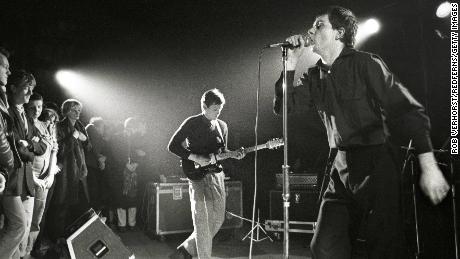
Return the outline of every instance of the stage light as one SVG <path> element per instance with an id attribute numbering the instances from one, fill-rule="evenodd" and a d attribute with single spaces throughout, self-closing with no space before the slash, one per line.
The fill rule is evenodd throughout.
<path id="1" fill-rule="evenodd" d="M 364 27 L 363 29 L 367 31 L 370 34 L 374 34 L 378 32 L 380 28 L 380 23 L 375 19 L 371 18 L 365 22 Z"/>
<path id="2" fill-rule="evenodd" d="M 360 44 L 366 39 L 370 36 L 376 33 L 380 30 L 380 24 L 378 20 L 373 18 L 371 18 L 363 22 L 358 25 L 358 29 L 356 37 L 356 45 Z"/>
<path id="3" fill-rule="evenodd" d="M 436 16 L 439 18 L 444 18 L 449 16 L 451 12 L 451 3 L 447 1 L 442 3 L 438 6 L 438 7 L 436 11 Z"/>
<path id="4" fill-rule="evenodd" d="M 85 83 L 83 77 L 77 73 L 73 71 L 67 70 L 61 70 L 57 72 L 55 76 L 58 83 L 63 87 L 69 90 L 76 90 L 79 88 L 84 87 Z"/>

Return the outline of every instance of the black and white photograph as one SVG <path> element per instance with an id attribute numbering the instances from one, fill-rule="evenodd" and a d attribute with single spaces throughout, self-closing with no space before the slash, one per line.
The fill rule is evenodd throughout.
<path id="1" fill-rule="evenodd" d="M 0 4 L 0 259 L 94 259 L 98 258 L 157 259 L 264 258 L 351 259 L 460 259 L 460 225 L 458 189 L 460 185 L 458 83 L 458 3 L 444 0 L 251 0 L 73 0 L 8 0 Z"/>

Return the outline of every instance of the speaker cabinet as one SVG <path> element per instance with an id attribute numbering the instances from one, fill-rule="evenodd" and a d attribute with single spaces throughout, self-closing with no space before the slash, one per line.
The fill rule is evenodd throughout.
<path id="1" fill-rule="evenodd" d="M 124 258 L 135 259 L 134 254 L 127 249 L 122 242 L 119 236 L 115 234 L 112 230 L 103 223 L 99 216 L 94 213 L 87 221 L 77 228 L 75 228 L 73 232 L 67 239 L 67 243 L 71 258 L 74 259 L 89 258 L 87 259 L 94 258 L 115 259 Z"/>

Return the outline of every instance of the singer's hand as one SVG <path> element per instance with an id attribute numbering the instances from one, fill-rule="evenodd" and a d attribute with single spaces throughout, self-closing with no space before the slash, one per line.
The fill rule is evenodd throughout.
<path id="1" fill-rule="evenodd" d="M 286 41 L 292 44 L 296 48 L 289 48 L 288 51 L 287 56 L 288 54 L 287 61 L 287 70 L 295 70 L 297 63 L 299 59 L 303 54 L 306 48 L 305 45 L 305 40 L 303 36 L 304 35 L 294 35 L 287 38 Z"/>
<path id="2" fill-rule="evenodd" d="M 2 194 L 5 188 L 6 184 L 6 180 L 3 174 L 0 174 L 0 194 Z"/>
<path id="3" fill-rule="evenodd" d="M 446 196 L 450 190 L 450 186 L 444 177 L 442 173 L 439 168 L 435 158 L 432 152 L 429 152 L 418 155 L 420 166 L 421 171 L 420 180 L 420 187 L 424 194 L 428 196 L 428 197 L 434 205 L 439 204 Z"/>

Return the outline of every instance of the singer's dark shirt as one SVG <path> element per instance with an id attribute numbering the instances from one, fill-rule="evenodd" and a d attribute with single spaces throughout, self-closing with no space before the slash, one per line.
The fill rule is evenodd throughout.
<path id="1" fill-rule="evenodd" d="M 329 146 L 345 150 L 354 147 L 384 144 L 390 136 L 400 140 L 412 139 L 418 154 L 433 150 L 429 136 L 430 124 L 422 106 L 418 103 L 378 56 L 348 48 L 344 48 L 339 56 L 329 68 L 320 61 L 300 78 L 297 86 L 293 87 L 294 75 L 295 71 L 287 71 L 288 112 L 301 108 L 316 108 L 326 128 L 328 136 Z M 282 76 L 277 82 L 275 88 L 274 111 L 279 114 L 282 109 Z"/>
<path id="2" fill-rule="evenodd" d="M 228 131 L 227 124 L 223 121 L 218 119 L 222 135 L 219 132 L 216 126 L 211 124 L 211 121 L 207 119 L 204 115 L 200 114 L 198 115 L 192 116 L 186 119 L 172 137 L 168 145 L 168 150 L 181 158 L 186 159 L 192 153 L 200 155 L 207 155 L 212 153 L 216 154 L 222 151 L 226 151 L 226 147 Z"/>

